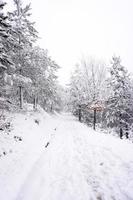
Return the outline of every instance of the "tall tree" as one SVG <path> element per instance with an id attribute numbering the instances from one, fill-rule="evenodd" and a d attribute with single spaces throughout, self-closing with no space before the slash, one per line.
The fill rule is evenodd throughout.
<path id="1" fill-rule="evenodd" d="M 3 10 L 6 3 L 0 0 L 0 96 L 6 95 L 7 90 L 7 85 L 12 85 L 12 78 L 11 74 L 13 73 L 14 69 L 14 67 L 10 57 L 8 54 L 8 50 L 5 45 L 10 38 L 11 40 L 10 30 L 11 32 L 11 27 L 8 21 L 8 17 L 4 15 Z"/>
<path id="2" fill-rule="evenodd" d="M 30 14 L 31 16 L 30 9 L 31 11 L 30 4 L 24 7 L 23 6 L 21 0 L 14 0 L 14 4 L 16 9 L 13 11 L 8 13 L 9 18 L 10 22 L 11 23 L 13 28 L 11 33 L 13 37 L 15 46 L 13 46 L 15 47 L 10 49 L 10 53 L 13 61 L 16 67 L 17 80 L 15 76 L 14 79 L 17 87 L 18 85 L 20 92 L 20 106 L 22 109 L 23 105 L 23 88 L 26 88 L 31 81 L 28 79 L 26 79 L 27 75 L 24 75 L 24 68 L 27 58 L 28 60 L 27 53 L 27 49 L 32 48 L 32 43 L 36 41 L 37 37 L 37 32 L 35 28 L 34 27 L 34 23 L 29 20 Z"/>
<path id="3" fill-rule="evenodd" d="M 47 50 L 45 50 L 39 47 L 33 47 L 35 48 L 30 48 L 25 51 L 27 51 L 26 56 L 27 54 L 27 58 L 24 63 L 23 68 L 23 75 L 26 76 L 32 80 L 32 84 L 30 85 L 29 90 L 27 86 L 27 89 L 28 93 L 25 93 L 25 97 L 27 100 L 28 101 L 33 102 L 33 97 L 35 105 L 37 102 L 41 104 L 43 108 L 50 110 L 53 106 L 57 100 L 56 99 L 57 96 L 56 91 L 58 83 L 57 82 L 57 78 L 56 73 L 59 68 L 59 67 L 49 56 Z M 33 106 L 36 107 L 36 105 Z"/>
<path id="4" fill-rule="evenodd" d="M 133 101 L 131 97 L 131 86 L 130 77 L 126 69 L 121 65 L 121 61 L 120 57 L 113 56 L 112 59 L 110 71 L 110 77 L 108 80 L 108 87 L 110 91 L 110 93 L 109 97 L 107 101 L 106 110 L 106 114 L 107 124 L 109 127 L 113 127 L 117 128 L 120 132 L 120 137 L 122 137 L 123 131 L 128 125 L 129 127 L 131 123 L 133 118 Z"/>
<path id="5" fill-rule="evenodd" d="M 94 115 L 93 111 L 89 110 L 86 106 L 90 107 L 98 102 L 103 101 L 104 101 L 105 97 L 105 89 L 106 91 L 105 82 L 106 74 L 105 65 L 104 63 L 98 60 L 94 59 L 82 59 L 80 64 L 76 69 L 72 76 L 70 86 L 70 103 L 72 110 L 73 108 L 74 113 L 78 114 L 79 112 L 79 106 L 81 106 L 81 111 L 84 119 L 82 119 L 88 123 L 89 123 L 90 120 L 92 123 L 93 113 Z"/>

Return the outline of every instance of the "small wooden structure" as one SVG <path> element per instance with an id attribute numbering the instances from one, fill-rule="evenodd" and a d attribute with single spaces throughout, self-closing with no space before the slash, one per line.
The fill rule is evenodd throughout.
<path id="1" fill-rule="evenodd" d="M 89 110 L 92 110 L 94 112 L 93 119 L 93 129 L 96 130 L 96 127 L 97 115 L 96 116 L 97 112 L 100 112 L 104 110 L 104 106 L 102 102 L 103 101 L 96 101 L 98 102 L 93 102 L 93 103 L 87 106 L 88 111 Z"/>

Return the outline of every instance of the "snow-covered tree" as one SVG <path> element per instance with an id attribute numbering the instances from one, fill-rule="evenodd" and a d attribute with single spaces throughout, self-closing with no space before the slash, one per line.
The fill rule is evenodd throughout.
<path id="1" fill-rule="evenodd" d="M 33 48 L 28 48 L 25 53 L 27 58 L 26 58 L 24 63 L 23 64 L 23 75 L 26 76 L 31 79 L 32 83 L 27 88 L 27 90 L 24 95 L 26 100 L 32 103 L 34 100 L 34 107 L 36 107 L 36 104 L 37 102 L 43 106 L 43 108 L 50 110 L 57 101 L 56 89 L 58 88 L 57 86 L 57 84 L 58 86 L 56 73 L 59 67 L 49 56 L 48 53 L 48 51 L 43 49 L 39 47 L 31 47 Z"/>
<path id="2" fill-rule="evenodd" d="M 9 48 L 9 52 L 15 65 L 16 69 L 16 75 L 18 76 L 14 76 L 14 81 L 16 85 L 16 90 L 14 91 L 18 92 L 17 91 L 18 86 L 20 91 L 20 106 L 22 109 L 23 105 L 23 88 L 27 88 L 31 82 L 31 81 L 28 76 L 28 74 L 25 75 L 23 71 L 28 59 L 27 53 L 27 49 L 32 48 L 32 43 L 36 41 L 37 37 L 37 32 L 35 28 L 34 27 L 34 23 L 29 20 L 30 14 L 31 16 L 30 9 L 31 11 L 30 4 L 24 7 L 23 6 L 21 0 L 14 0 L 15 10 L 11 12 L 8 12 L 9 19 L 12 26 L 12 29 L 11 34 L 13 38 L 13 47 L 12 45 L 8 46 Z"/>
<path id="3" fill-rule="evenodd" d="M 106 103 L 106 112 L 105 110 L 106 115 L 107 125 L 110 127 L 114 127 L 121 131 L 120 132 L 120 133 L 122 137 L 122 133 L 123 129 L 127 129 L 131 124 L 133 121 L 133 101 L 131 97 L 131 80 L 129 75 L 126 69 L 121 65 L 121 61 L 120 57 L 113 56 L 112 59 L 110 70 L 110 77 L 108 80 L 108 89 L 110 90 L 110 94 L 108 99 Z"/>
<path id="4" fill-rule="evenodd" d="M 13 0 L 16 9 L 14 11 L 10 12 L 8 12 L 9 19 L 12 24 L 13 29 L 12 34 L 16 40 L 16 42 L 20 44 L 23 49 L 24 44 L 25 45 L 29 45 L 31 46 L 33 42 L 35 42 L 38 37 L 38 34 L 34 26 L 35 24 L 35 23 L 30 21 L 31 12 L 30 14 L 31 9 L 31 5 L 29 4 L 24 7 L 23 8 L 22 1 L 20 0 Z"/>
<path id="5" fill-rule="evenodd" d="M 0 71 L 7 70 L 10 65 L 12 64 L 9 57 L 6 53 L 6 49 L 4 48 L 3 44 L 7 39 L 9 36 L 8 31 L 9 33 L 10 26 L 8 22 L 7 21 L 7 16 L 4 15 L 3 10 L 3 9 L 5 5 L 5 3 L 2 3 L 4 2 L 0 0 Z"/>
<path id="6" fill-rule="evenodd" d="M 89 111 L 89 107 L 90 107 L 98 102 L 105 101 L 105 92 L 106 88 L 105 79 L 106 75 L 105 64 L 102 62 L 98 60 L 94 59 L 90 59 L 86 60 L 86 59 L 81 60 L 81 61 L 80 65 L 78 65 L 75 71 L 72 75 L 70 83 L 70 87 L 69 91 L 70 95 L 70 101 L 71 109 L 74 113 L 78 114 L 79 112 L 79 106 L 81 106 L 81 109 L 82 115 L 84 119 L 82 119 L 88 123 L 89 123 L 90 120 L 92 124 L 93 111 L 90 109 Z M 88 105 L 88 109 L 87 107 Z"/>
<path id="7" fill-rule="evenodd" d="M 4 7 L 6 4 L 6 3 L 0 0 L 0 96 L 4 97 L 8 97 L 9 90 L 12 88 L 13 82 L 13 75 L 15 68 L 12 61 L 11 62 L 11 58 L 8 52 L 8 47 L 7 49 L 6 42 L 7 44 L 9 40 L 12 40 L 12 36 L 11 36 L 10 32 L 12 29 L 12 28 L 8 20 L 8 18 L 4 13 Z"/>

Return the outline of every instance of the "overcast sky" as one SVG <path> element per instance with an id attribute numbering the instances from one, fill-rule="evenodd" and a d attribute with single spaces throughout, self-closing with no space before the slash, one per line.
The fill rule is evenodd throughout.
<path id="1" fill-rule="evenodd" d="M 122 64 L 126 66 L 129 70 L 133 72 L 133 0 L 22 0 L 25 2 L 31 2 L 33 18 L 36 23 L 36 27 L 38 30 L 41 38 L 40 43 L 41 47 L 49 49 L 49 53 L 52 57 L 62 68 L 60 71 L 60 81 L 63 83 L 67 83 L 70 72 L 75 65 L 80 60 L 83 55 L 94 56 L 109 61 L 114 54 L 121 56 L 122 60 Z M 10 2 L 13 0 L 6 0 Z"/>

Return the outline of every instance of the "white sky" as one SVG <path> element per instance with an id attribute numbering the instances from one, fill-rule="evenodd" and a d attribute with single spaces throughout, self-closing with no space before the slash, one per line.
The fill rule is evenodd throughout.
<path id="1" fill-rule="evenodd" d="M 41 47 L 49 49 L 49 53 L 52 57 L 62 68 L 59 73 L 60 77 L 60 80 L 63 84 L 67 82 L 70 72 L 75 65 L 80 59 L 84 55 L 89 55 L 104 59 L 104 60 L 109 61 L 114 54 L 121 56 L 123 65 L 133 72 L 133 55 L 133 0 L 22 0 L 27 3 L 31 2 L 32 6 L 32 10 L 33 18 L 36 23 L 36 27 L 38 30 L 41 38 L 40 43 Z M 10 2 L 13 0 L 6 0 Z"/>

